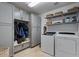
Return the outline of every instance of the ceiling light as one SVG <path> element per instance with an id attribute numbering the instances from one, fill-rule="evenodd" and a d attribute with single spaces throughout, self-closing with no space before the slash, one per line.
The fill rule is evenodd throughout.
<path id="1" fill-rule="evenodd" d="M 33 7 L 40 3 L 41 2 L 32 2 L 28 4 L 29 7 Z"/>

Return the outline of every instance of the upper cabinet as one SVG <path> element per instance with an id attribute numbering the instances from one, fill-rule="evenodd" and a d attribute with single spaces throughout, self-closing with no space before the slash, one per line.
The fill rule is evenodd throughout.
<path id="1" fill-rule="evenodd" d="M 29 20 L 29 14 L 25 11 L 19 8 L 15 7 L 14 8 L 14 19 L 17 19 L 27 21 Z"/>
<path id="2" fill-rule="evenodd" d="M 25 21 L 29 21 L 29 13 L 28 13 L 24 10 L 20 9 L 20 11 L 21 19 Z"/>
<path id="3" fill-rule="evenodd" d="M 0 3 L 0 22 L 5 23 L 12 23 L 12 7 L 14 7 L 10 4 L 6 3 L 1 2 L 3 3 Z"/>
<path id="4" fill-rule="evenodd" d="M 20 11 L 20 9 L 16 7 L 15 6 L 13 11 L 14 15 L 14 19 L 18 19 L 21 20 Z"/>
<path id="5" fill-rule="evenodd" d="M 32 26 L 41 26 L 41 17 L 37 14 L 31 14 L 31 18 Z"/>

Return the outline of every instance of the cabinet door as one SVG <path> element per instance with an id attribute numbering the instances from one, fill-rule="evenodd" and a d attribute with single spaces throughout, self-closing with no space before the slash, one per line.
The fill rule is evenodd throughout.
<path id="1" fill-rule="evenodd" d="M 20 9 L 16 7 L 15 6 L 13 11 L 14 15 L 14 19 L 18 19 L 21 20 Z"/>
<path id="2" fill-rule="evenodd" d="M 7 3 L 4 3 L 0 2 L 0 22 L 5 23 L 12 23 L 12 8 L 13 6 Z"/>
<path id="3" fill-rule="evenodd" d="M 40 23 L 37 22 L 38 18 L 39 17 L 35 14 L 31 14 L 31 16 L 32 26 L 36 26 Z"/>
<path id="4" fill-rule="evenodd" d="M 38 36 L 36 36 L 38 44 L 41 42 L 41 27 L 37 27 L 37 33 L 36 31 L 37 35 Z"/>
<path id="5" fill-rule="evenodd" d="M 41 27 L 41 17 L 39 16 L 37 16 L 37 26 L 40 27 Z"/>
<path id="6" fill-rule="evenodd" d="M 6 25 L 0 25 L 0 47 L 9 47 L 12 46 L 12 27 L 11 24 L 10 25 L 7 25 L 7 24 Z M 7 26 L 6 25 L 7 25 Z"/>
<path id="7" fill-rule="evenodd" d="M 76 40 L 75 40 L 72 38 L 60 37 L 56 37 L 55 42 L 55 56 L 61 56 L 59 57 L 64 56 L 75 56 L 76 54 L 76 44 L 77 44 Z"/>
<path id="8" fill-rule="evenodd" d="M 23 19 L 23 11 L 24 10 L 20 9 L 20 17 L 22 21 Z"/>
<path id="9" fill-rule="evenodd" d="M 37 29 L 38 28 L 34 27 L 32 29 L 32 41 L 31 39 L 32 46 L 35 46 L 37 43 L 37 37 L 36 39 L 37 33 L 36 35 L 37 31 Z"/>
<path id="10" fill-rule="evenodd" d="M 23 11 L 23 20 L 25 21 L 29 21 L 29 14 L 25 11 Z"/>

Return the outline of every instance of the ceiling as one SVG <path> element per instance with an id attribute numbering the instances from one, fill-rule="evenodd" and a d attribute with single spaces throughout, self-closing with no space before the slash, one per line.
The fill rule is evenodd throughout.
<path id="1" fill-rule="evenodd" d="M 40 14 L 53 10 L 57 8 L 64 7 L 62 6 L 68 5 L 74 3 L 72 2 L 41 2 L 35 6 L 33 7 L 32 8 L 27 6 L 30 2 L 25 2 L 27 3 L 23 2 L 9 2 L 12 4 L 18 7 L 28 11 L 29 12 L 34 12 Z"/>

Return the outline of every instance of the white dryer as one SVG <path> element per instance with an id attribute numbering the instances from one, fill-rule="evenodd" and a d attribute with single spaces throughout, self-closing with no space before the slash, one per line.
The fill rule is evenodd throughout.
<path id="1" fill-rule="evenodd" d="M 76 33 L 71 33 L 63 32 L 65 33 L 61 32 L 55 36 L 55 56 L 60 57 L 73 57 L 78 55 L 79 53 L 78 51 L 79 49 L 78 45 L 77 45 L 79 41 L 79 37 L 74 34 Z"/>

